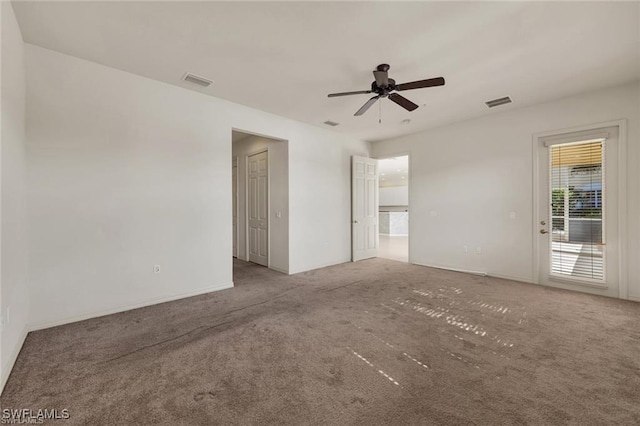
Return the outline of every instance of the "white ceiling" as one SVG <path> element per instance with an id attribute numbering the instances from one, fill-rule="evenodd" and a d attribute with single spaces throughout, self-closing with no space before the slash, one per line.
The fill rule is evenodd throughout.
<path id="1" fill-rule="evenodd" d="M 402 157 L 397 157 L 382 159 L 378 160 L 379 170 L 379 187 L 408 186 L 408 169 L 409 165 L 408 160 L 408 156 L 400 156 Z"/>
<path id="2" fill-rule="evenodd" d="M 342 123 L 333 129 L 364 140 L 381 140 L 452 122 L 563 97 L 640 78 L 640 4 L 636 2 L 557 2 L 553 3 L 487 2 L 347 2 L 46 2 L 14 1 L 14 8 L 26 42 L 290 118 L 320 126 L 326 119 Z M 371 71 L 380 63 L 391 64 L 389 75 L 399 83 L 444 75 L 447 86 L 402 93 L 421 106 L 411 114 L 385 99 L 382 104 L 382 124 L 378 124 L 377 105 L 361 118 L 352 115 L 368 99 L 368 95 L 328 99 L 327 93 L 369 89 L 373 77 Z M 207 89 L 180 80 L 187 71 L 216 81 Z M 489 110 L 484 101 L 510 95 L 515 103 Z M 408 117 L 412 123 L 401 124 Z"/>

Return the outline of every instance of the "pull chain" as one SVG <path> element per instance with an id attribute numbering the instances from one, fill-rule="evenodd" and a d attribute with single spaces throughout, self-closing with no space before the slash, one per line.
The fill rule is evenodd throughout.
<path id="1" fill-rule="evenodd" d="M 380 99 L 378 103 L 379 105 L 379 124 L 381 124 L 381 111 L 382 99 Z"/>

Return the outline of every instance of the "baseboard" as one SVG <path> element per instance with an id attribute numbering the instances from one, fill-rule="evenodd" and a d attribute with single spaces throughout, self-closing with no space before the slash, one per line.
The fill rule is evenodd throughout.
<path id="1" fill-rule="evenodd" d="M 12 370 L 20 352 L 23 346 L 25 340 L 29 331 L 29 327 L 25 324 L 22 331 L 18 342 L 13 349 L 9 357 L 9 360 L 2 367 L 2 375 L 0 378 L 0 395 L 2 394 L 3 390 Z"/>
<path id="2" fill-rule="evenodd" d="M 289 275 L 291 275 L 310 271 L 323 268 L 337 265 L 345 263 L 351 262 L 351 258 L 346 258 L 348 259 L 338 260 L 337 261 L 319 265 L 309 267 L 305 269 L 295 270 L 291 270 L 289 271 Z"/>
<path id="3" fill-rule="evenodd" d="M 497 278 L 526 283 L 529 284 L 534 284 L 530 277 L 512 276 L 509 275 L 490 272 L 476 271 L 468 270 L 452 267 L 440 265 L 418 263 L 414 262 L 409 262 L 417 265 L 424 266 L 439 269 L 447 270 L 455 272 L 466 273 L 474 275 L 485 276 Z"/>
<path id="4" fill-rule="evenodd" d="M 640 302 L 640 296 L 630 295 L 628 295 L 628 300 L 636 302 Z"/>
<path id="5" fill-rule="evenodd" d="M 268 268 L 284 274 L 289 275 L 289 273 L 288 271 L 278 267 L 272 266 L 271 266 Z"/>
<path id="6" fill-rule="evenodd" d="M 537 284 L 535 283 L 534 283 L 531 277 L 510 276 L 510 275 L 499 274 L 491 272 L 487 273 L 488 276 L 503 279 L 520 282 L 530 284 Z"/>
<path id="7" fill-rule="evenodd" d="M 462 269 L 439 265 L 430 264 L 426 264 L 414 262 L 409 262 L 416 265 L 429 267 L 439 269 L 451 271 L 456 272 L 471 274 L 474 275 L 485 276 L 489 275 L 485 272 L 479 271 L 475 271 Z"/>
<path id="8" fill-rule="evenodd" d="M 217 291 L 228 289 L 234 287 L 233 282 L 226 283 L 199 289 L 193 291 L 175 294 L 170 296 L 149 299 L 136 303 L 113 308 L 96 312 L 87 313 L 65 318 L 59 320 L 47 321 L 29 324 L 28 331 L 34 331 L 53 327 L 94 318 L 113 314 L 139 308 L 177 300 Z"/>

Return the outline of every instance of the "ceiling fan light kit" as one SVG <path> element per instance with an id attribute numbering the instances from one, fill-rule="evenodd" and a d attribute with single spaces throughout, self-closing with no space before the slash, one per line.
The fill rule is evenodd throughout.
<path id="1" fill-rule="evenodd" d="M 439 86 L 443 86 L 445 83 L 444 77 L 440 77 L 400 84 L 396 84 L 395 80 L 388 77 L 389 64 L 380 64 L 373 72 L 374 76 L 374 80 L 371 84 L 371 89 L 363 91 L 344 92 L 329 94 L 328 97 L 334 97 L 375 93 L 376 95 L 369 99 L 354 115 L 359 116 L 363 115 L 376 101 L 382 98 L 387 98 L 408 111 L 412 111 L 418 108 L 418 105 L 396 92 L 400 91 Z"/>

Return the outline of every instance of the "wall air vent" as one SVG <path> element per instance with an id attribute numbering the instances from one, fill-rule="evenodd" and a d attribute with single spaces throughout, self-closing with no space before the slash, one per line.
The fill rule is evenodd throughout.
<path id="1" fill-rule="evenodd" d="M 328 120 L 323 123 L 323 124 L 334 127 L 339 125 L 339 123 Z"/>
<path id="2" fill-rule="evenodd" d="M 205 87 L 206 87 L 210 86 L 213 82 L 213 81 L 190 73 L 186 73 L 183 77 L 183 80 L 192 83 Z"/>
<path id="3" fill-rule="evenodd" d="M 511 103 L 512 101 L 510 97 L 504 97 L 485 102 L 486 105 L 490 108 L 505 104 Z"/>

